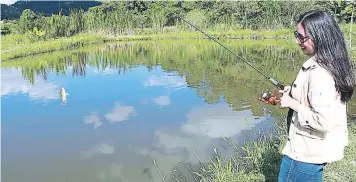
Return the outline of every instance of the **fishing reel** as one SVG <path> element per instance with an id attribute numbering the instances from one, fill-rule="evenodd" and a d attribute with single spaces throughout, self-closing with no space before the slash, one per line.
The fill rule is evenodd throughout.
<path id="1" fill-rule="evenodd" d="M 259 100 L 267 104 L 270 104 L 275 105 L 280 102 L 280 99 L 278 99 L 279 88 L 276 88 L 274 92 L 273 91 L 273 95 L 270 91 L 265 91 L 261 93 Z"/>

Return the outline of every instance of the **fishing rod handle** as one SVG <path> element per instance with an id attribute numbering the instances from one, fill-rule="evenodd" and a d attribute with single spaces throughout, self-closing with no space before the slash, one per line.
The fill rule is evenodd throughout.
<path id="1" fill-rule="evenodd" d="M 269 78 L 269 79 L 272 83 L 272 84 L 276 86 L 282 90 L 284 90 L 284 85 L 280 84 L 279 82 L 272 78 Z"/>

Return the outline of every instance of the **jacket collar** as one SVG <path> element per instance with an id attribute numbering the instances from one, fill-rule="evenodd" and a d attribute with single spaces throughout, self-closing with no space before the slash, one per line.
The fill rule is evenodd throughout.
<path id="1" fill-rule="evenodd" d="M 309 70 L 307 69 L 313 68 L 313 69 L 317 67 L 318 65 L 317 61 L 316 60 L 316 55 L 315 55 L 311 57 L 303 63 L 302 68 L 304 71 Z"/>

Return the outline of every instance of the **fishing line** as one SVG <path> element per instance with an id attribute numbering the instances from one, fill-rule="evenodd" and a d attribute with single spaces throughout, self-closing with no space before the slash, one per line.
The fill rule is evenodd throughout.
<path id="1" fill-rule="evenodd" d="M 241 60 L 247 64 L 259 73 L 268 79 L 274 85 L 283 90 L 284 90 L 284 86 L 277 81 L 271 77 L 270 77 L 264 73 L 254 66 L 252 64 L 242 57 L 238 55 L 227 47 L 219 42 L 215 39 L 204 32 L 188 21 L 181 17 L 175 13 L 168 10 L 165 6 L 165 5 L 154 2 L 155 3 L 161 6 L 168 11 L 172 13 L 177 17 L 188 24 L 193 27 L 200 32 L 221 46 L 234 55 Z"/>

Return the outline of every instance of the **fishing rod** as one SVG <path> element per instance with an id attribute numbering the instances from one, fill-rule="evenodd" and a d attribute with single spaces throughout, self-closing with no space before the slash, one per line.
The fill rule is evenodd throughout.
<path id="1" fill-rule="evenodd" d="M 172 13 L 176 15 L 179 18 L 188 24 L 193 27 L 197 30 L 199 31 L 210 39 L 212 40 L 227 50 L 241 60 L 247 64 L 259 73 L 268 79 L 274 85 L 282 90 L 284 90 L 284 85 L 281 84 L 276 80 L 271 77 L 270 77 L 264 73 L 254 66 L 249 62 L 242 57 L 238 55 L 227 47 L 222 44 L 215 39 L 204 32 L 188 21 L 176 14 L 177 13 L 171 12 Z M 161 6 L 168 11 L 169 11 L 165 6 L 156 2 L 153 2 Z M 266 93 L 264 94 L 263 92 L 262 97 L 264 98 L 268 98 L 269 95 L 265 95 Z M 266 96 L 263 96 L 264 95 Z"/>
<path id="2" fill-rule="evenodd" d="M 271 77 L 268 76 L 264 73 L 258 69 L 249 62 L 242 57 L 241 57 L 231 50 L 204 32 L 188 21 L 176 14 L 177 13 L 171 12 L 174 14 L 179 18 L 202 33 L 203 34 L 227 50 L 241 60 L 250 66 L 259 73 L 268 79 L 271 83 L 277 87 L 274 92 L 273 94 L 269 92 L 262 92 L 261 95 L 262 98 L 259 98 L 259 100 L 268 104 L 276 105 L 276 103 L 281 101 L 277 98 L 278 91 L 278 87 L 279 88 L 284 91 L 284 85 L 281 84 L 277 81 Z M 286 120 L 287 120 L 287 133 L 289 133 L 289 130 L 291 123 L 292 118 L 294 111 L 293 109 L 289 108 Z M 153 2 L 161 6 L 168 11 L 169 11 L 164 5 Z M 291 96 L 291 93 L 288 94 Z"/>

